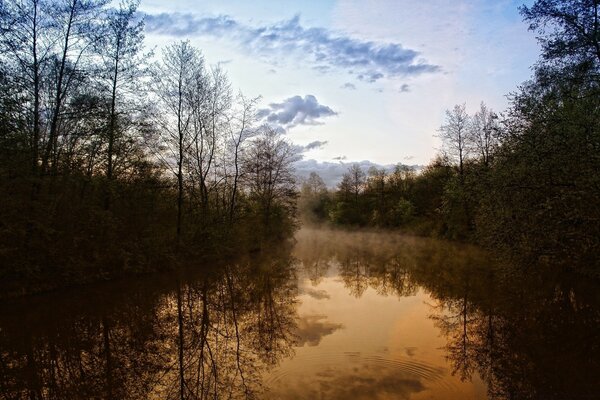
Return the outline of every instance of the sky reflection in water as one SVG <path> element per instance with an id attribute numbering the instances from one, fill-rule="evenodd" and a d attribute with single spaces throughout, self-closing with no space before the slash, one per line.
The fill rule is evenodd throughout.
<path id="1" fill-rule="evenodd" d="M 549 271 L 543 279 L 506 266 L 491 265 L 486 255 L 472 247 L 392 234 L 335 232 L 304 229 L 298 233 L 296 245 L 265 251 L 209 273 L 197 271 L 192 274 L 123 282 L 5 303 L 0 309 L 0 399 L 26 398 L 71 399 L 104 398 L 125 399 L 162 398 L 171 399 L 232 398 L 297 399 L 378 399 L 593 398 L 599 391 L 600 304 L 596 282 Z"/>

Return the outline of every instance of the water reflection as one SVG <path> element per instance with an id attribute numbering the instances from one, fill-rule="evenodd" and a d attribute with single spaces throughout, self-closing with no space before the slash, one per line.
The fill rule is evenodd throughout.
<path id="1" fill-rule="evenodd" d="M 164 399 L 253 398 L 261 391 L 260 371 L 293 354 L 292 344 L 295 340 L 295 270 L 288 249 L 280 249 L 223 268 L 222 273 L 149 282 L 132 287 L 130 282 L 115 288 L 98 288 L 93 291 L 55 298 L 34 299 L 28 303 L 5 306 L 0 324 L 1 374 L 0 392 L 3 398 L 62 399 L 133 399 L 156 398 Z"/>
<path id="2" fill-rule="evenodd" d="M 393 399 L 446 398 L 553 399 L 595 398 L 600 391 L 600 297 L 598 283 L 549 270 L 542 279 L 530 273 L 490 264 L 486 255 L 474 248 L 389 234 L 312 231 L 300 231 L 295 248 L 281 246 L 206 272 L 92 287 L 62 295 L 42 296 L 4 304 L 0 310 L 0 398 L 5 399 L 222 399 L 313 399 Z"/>

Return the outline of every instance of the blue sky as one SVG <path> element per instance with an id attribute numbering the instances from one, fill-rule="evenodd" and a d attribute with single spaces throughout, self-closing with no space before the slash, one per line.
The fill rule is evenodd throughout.
<path id="1" fill-rule="evenodd" d="M 242 1 L 142 0 L 140 10 L 147 15 L 147 43 L 151 48 L 186 38 L 200 48 L 209 64 L 222 63 L 233 85 L 249 97 L 262 96 L 260 116 L 266 121 L 285 129 L 290 140 L 306 149 L 305 159 L 334 163 L 367 160 L 380 164 L 427 164 L 441 146 L 435 132 L 443 121 L 445 110 L 465 101 L 473 112 L 482 100 L 499 112 L 507 106 L 506 95 L 531 76 L 530 66 L 536 61 L 539 49 L 534 36 L 521 21 L 517 8 L 532 1 L 445 0 L 410 1 L 406 0 L 282 1 Z"/>

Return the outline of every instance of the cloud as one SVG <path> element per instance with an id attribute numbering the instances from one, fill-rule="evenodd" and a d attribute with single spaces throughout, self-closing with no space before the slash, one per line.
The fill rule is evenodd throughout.
<path id="1" fill-rule="evenodd" d="M 257 117 L 270 125 L 277 126 L 287 129 L 300 125 L 319 125 L 323 123 L 319 119 L 337 115 L 330 107 L 320 104 L 314 95 L 307 95 L 303 98 L 300 96 L 294 96 L 287 99 L 280 103 L 271 103 L 268 108 L 258 110 Z"/>
<path id="2" fill-rule="evenodd" d="M 410 92 L 410 86 L 407 84 L 402 84 L 402 85 L 399 90 L 400 93 Z"/>
<path id="3" fill-rule="evenodd" d="M 305 146 L 304 149 L 307 151 L 315 149 L 320 149 L 325 146 L 328 142 L 326 141 L 320 141 L 316 140 L 318 141 L 314 141 Z"/>
<path id="4" fill-rule="evenodd" d="M 353 84 L 349 82 L 345 83 L 342 87 L 344 89 L 352 90 L 356 90 L 356 86 Z"/>
<path id="5" fill-rule="evenodd" d="M 365 74 L 359 74 L 357 77 L 359 80 L 368 82 L 369 83 L 373 83 L 385 76 L 383 74 L 379 72 L 374 72 L 372 71 Z"/>
<path id="6" fill-rule="evenodd" d="M 433 365 L 416 361 L 409 358 L 400 358 L 392 359 L 378 355 L 362 355 L 358 353 L 345 353 L 345 357 L 335 364 L 327 363 L 316 365 L 309 369 L 289 376 L 284 385 L 272 387 L 272 398 L 290 399 L 311 398 L 325 398 L 335 400 L 355 399 L 360 400 L 383 399 L 411 399 L 422 393 L 423 398 L 437 398 L 439 394 L 435 389 L 431 390 L 432 383 L 439 383 L 447 374 L 443 368 Z"/>
<path id="7" fill-rule="evenodd" d="M 300 318 L 297 323 L 296 333 L 298 337 L 296 344 L 296 346 L 301 347 L 305 345 L 312 346 L 317 346 L 325 335 L 327 336 L 344 327 L 341 324 L 333 323 L 326 321 L 327 317 L 320 315 L 308 315 Z"/>
<path id="8" fill-rule="evenodd" d="M 341 181 L 342 177 L 348 170 L 352 164 L 358 164 L 363 171 L 367 172 L 372 167 L 379 169 L 383 169 L 389 173 L 393 171 L 396 165 L 392 164 L 382 165 L 366 160 L 360 161 L 355 163 L 343 162 L 347 158 L 344 156 L 333 158 L 338 162 L 319 162 L 313 159 L 305 159 L 297 161 L 294 165 L 296 173 L 299 179 L 307 179 L 311 172 L 316 172 L 323 180 L 328 188 L 334 188 Z M 420 165 L 409 165 L 416 171 L 420 170 L 424 167 Z"/>
<path id="9" fill-rule="evenodd" d="M 265 58 L 275 56 L 282 58 L 291 56 L 311 64 L 317 64 L 315 69 L 322 72 L 328 72 L 333 68 L 350 70 L 362 81 L 373 82 L 383 78 L 413 76 L 429 73 L 439 72 L 441 68 L 422 59 L 416 50 L 403 47 L 400 43 L 391 43 L 362 40 L 341 33 L 318 27 L 308 28 L 301 25 L 299 16 L 273 24 L 253 27 L 242 23 L 229 16 L 223 15 L 215 17 L 201 17 L 188 13 L 163 13 L 159 14 L 145 14 L 146 32 L 177 37 L 197 37 L 226 38 L 239 45 L 241 49 L 253 55 L 257 55 Z"/>

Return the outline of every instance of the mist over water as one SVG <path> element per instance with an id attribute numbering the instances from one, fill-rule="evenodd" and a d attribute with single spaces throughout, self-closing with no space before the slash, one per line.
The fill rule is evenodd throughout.
<path id="1" fill-rule="evenodd" d="M 296 234 L 296 243 L 255 253 L 225 266 L 211 266 L 180 274 L 83 288 L 64 294 L 39 296 L 5 303 L 0 309 L 0 398 L 79 399 L 200 399 L 204 398 L 261 399 L 459 399 L 514 398 L 557 399 L 594 398 L 600 390 L 597 378 L 600 368 L 600 297 L 591 282 L 552 270 L 540 278 L 491 261 L 488 255 L 475 247 L 390 233 L 303 229 Z"/>

